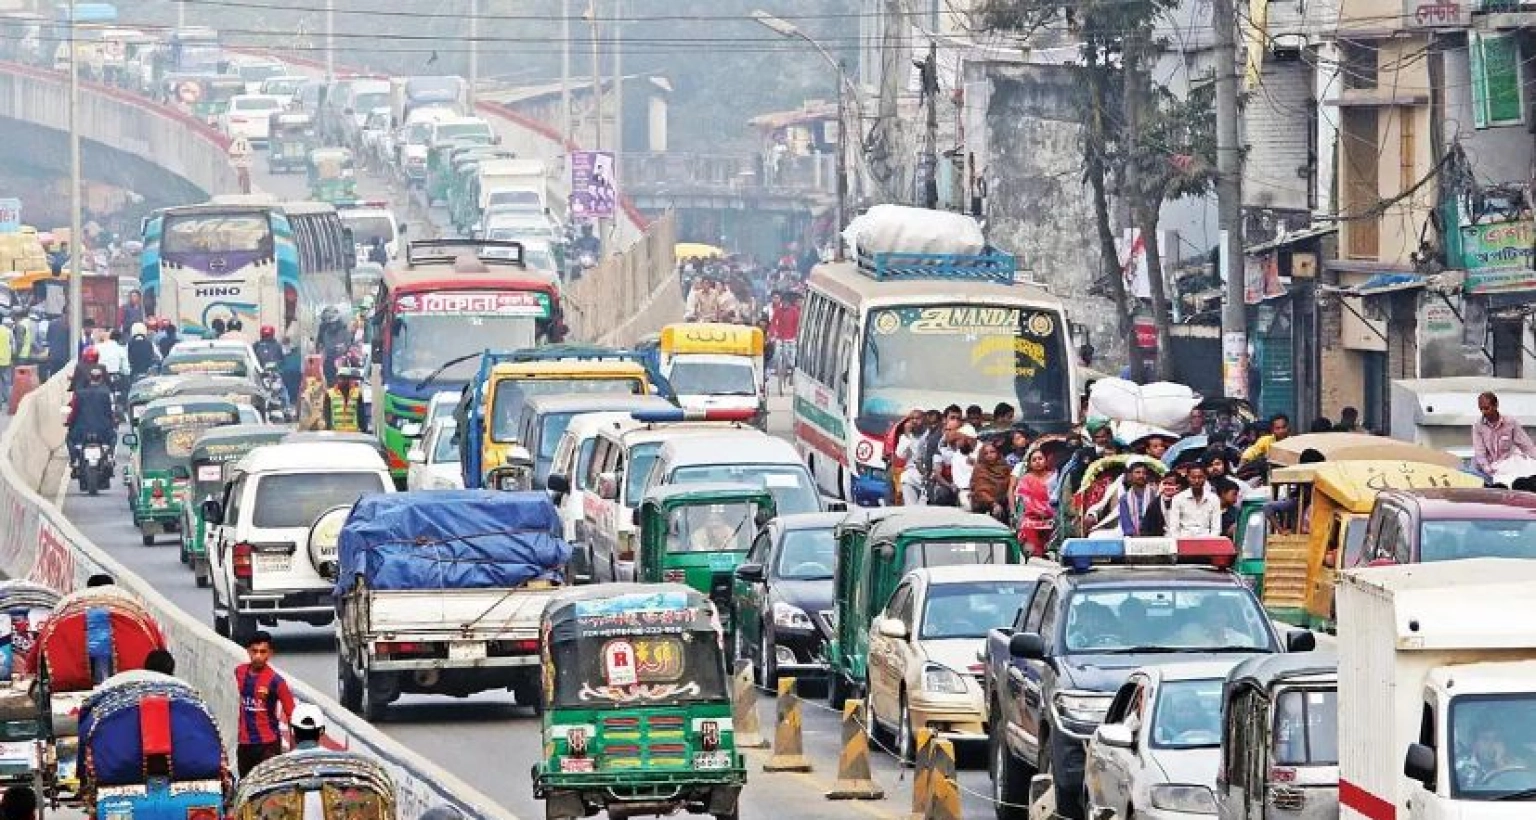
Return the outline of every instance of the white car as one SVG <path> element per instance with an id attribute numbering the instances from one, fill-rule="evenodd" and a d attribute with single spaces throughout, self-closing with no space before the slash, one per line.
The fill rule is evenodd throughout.
<path id="1" fill-rule="evenodd" d="M 269 78 L 263 81 L 256 93 L 268 96 L 275 96 L 290 101 L 310 79 L 301 75 L 283 75 Z"/>
<path id="2" fill-rule="evenodd" d="M 454 489 L 464 489 L 459 450 L 453 436 L 458 426 L 452 416 L 435 421 L 429 426 L 425 435 L 413 445 L 407 453 L 408 470 L 406 478 L 408 491 Z"/>
<path id="3" fill-rule="evenodd" d="M 253 95 L 260 92 L 263 84 L 266 80 L 276 77 L 291 76 L 286 65 L 276 60 L 252 59 L 242 59 L 236 61 L 232 67 L 246 86 L 246 93 Z"/>
<path id="4" fill-rule="evenodd" d="M 1202 661 L 1143 667 L 1132 674 L 1117 692 L 1105 717 L 1087 746 L 1085 767 L 1086 817 L 1121 820 L 1133 817 L 1143 820 L 1184 820 L 1217 814 L 1215 787 L 1221 756 L 1223 684 L 1229 670 L 1247 656 L 1237 655 L 1228 660 Z"/>
<path id="5" fill-rule="evenodd" d="M 256 94 L 247 94 L 231 97 L 228 110 L 219 116 L 218 127 L 231 138 L 242 137 L 253 143 L 267 143 L 270 136 L 270 115 L 284 109 L 284 99 L 276 96 Z"/>
<path id="6" fill-rule="evenodd" d="M 1009 625 L 1019 609 L 1033 596 L 1041 576 L 1056 565 L 1042 562 L 1024 565 L 965 565 L 922 568 L 908 572 L 892 594 L 884 610 L 871 622 L 867 661 L 866 731 L 879 748 L 887 731 L 894 737 L 894 749 L 904 761 L 914 759 L 917 728 L 931 728 L 937 736 L 955 743 L 982 743 L 988 738 L 985 697 L 975 669 L 979 652 L 984 650 L 988 630 Z"/>

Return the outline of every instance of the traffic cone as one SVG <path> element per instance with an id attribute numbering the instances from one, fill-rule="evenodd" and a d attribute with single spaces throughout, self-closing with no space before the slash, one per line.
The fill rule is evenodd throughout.
<path id="1" fill-rule="evenodd" d="M 781 677 L 778 682 L 777 717 L 773 754 L 763 767 L 765 772 L 811 772 L 813 767 L 804 753 L 801 703 L 796 693 L 796 682 L 795 678 Z"/>
<path id="2" fill-rule="evenodd" d="M 924 820 L 928 807 L 931 784 L 930 777 L 932 750 L 934 737 L 930 728 L 916 728 L 912 796 L 912 804 L 907 820 Z"/>
<path id="3" fill-rule="evenodd" d="M 839 759 L 837 779 L 825 797 L 834 800 L 854 799 L 863 800 L 878 800 L 884 798 L 884 791 L 873 781 L 869 758 L 868 738 L 860 721 L 863 710 L 863 700 L 849 699 L 844 704 L 842 719 L 842 743 Z"/>
<path id="4" fill-rule="evenodd" d="M 757 694 L 750 661 L 743 659 L 738 661 L 733 679 L 732 724 L 736 748 L 768 748 L 769 744 L 761 731 L 759 715 L 757 709 Z"/>
<path id="5" fill-rule="evenodd" d="M 928 801 L 923 820 L 962 820 L 960 797 L 957 786 L 954 745 L 948 740 L 937 740 L 932 745 L 929 774 Z"/>

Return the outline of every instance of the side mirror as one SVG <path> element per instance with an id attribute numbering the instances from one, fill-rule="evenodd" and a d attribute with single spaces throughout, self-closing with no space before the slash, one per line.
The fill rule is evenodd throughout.
<path id="1" fill-rule="evenodd" d="M 616 500 L 618 492 L 617 477 L 615 473 L 609 472 L 600 473 L 598 480 L 598 494 L 601 499 L 606 500 Z"/>
<path id="2" fill-rule="evenodd" d="M 1436 757 L 1434 749 L 1419 743 L 1411 743 L 1408 748 L 1405 757 L 1403 773 L 1408 778 L 1418 782 L 1431 791 L 1435 791 L 1437 778 L 1436 767 Z"/>
<path id="3" fill-rule="evenodd" d="M 763 565 L 758 563 L 746 563 L 738 566 L 735 572 L 735 574 L 738 579 L 748 583 L 762 583 L 765 579 L 765 569 Z"/>
<path id="4" fill-rule="evenodd" d="M 570 492 L 570 483 L 567 477 L 562 474 L 551 474 L 545 479 L 546 488 L 556 493 L 562 494 L 566 494 Z"/>
<path id="5" fill-rule="evenodd" d="M 408 463 L 415 464 L 426 464 L 426 456 L 424 451 L 414 447 L 407 451 L 406 459 Z"/>
<path id="6" fill-rule="evenodd" d="M 1028 660 L 1040 660 L 1044 658 L 1045 650 L 1042 637 L 1035 633 L 1021 633 L 1011 636 L 1009 643 L 1009 651 L 1012 658 Z"/>
<path id="7" fill-rule="evenodd" d="M 1310 631 L 1291 631 L 1286 636 L 1286 648 L 1288 652 L 1310 652 L 1316 648 L 1316 635 Z"/>
<path id="8" fill-rule="evenodd" d="M 210 497 L 203 502 L 201 506 L 202 515 L 205 523 L 211 525 L 219 525 L 223 523 L 223 509 L 221 503 L 217 500 Z"/>
<path id="9" fill-rule="evenodd" d="M 768 524 L 774 517 L 773 511 L 767 508 L 756 508 L 754 516 L 754 522 L 756 526 L 760 528 Z"/>
<path id="10" fill-rule="evenodd" d="M 1133 748 L 1135 740 L 1134 734 L 1129 727 L 1123 724 L 1103 724 L 1098 727 L 1095 734 L 1095 740 L 1108 746 L 1118 748 Z"/>
<path id="11" fill-rule="evenodd" d="M 138 436 L 134 433 L 125 433 L 122 437 L 122 442 L 126 447 L 134 448 L 138 446 L 139 442 Z"/>
<path id="12" fill-rule="evenodd" d="M 896 618 L 885 618 L 879 621 L 877 628 L 880 635 L 895 640 L 904 640 L 909 636 L 905 623 Z"/>

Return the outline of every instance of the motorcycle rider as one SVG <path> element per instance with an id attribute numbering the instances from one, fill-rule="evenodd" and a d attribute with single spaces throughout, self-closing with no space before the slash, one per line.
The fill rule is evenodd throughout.
<path id="1" fill-rule="evenodd" d="M 285 355 L 281 344 L 276 340 L 274 327 L 270 325 L 263 325 L 260 329 L 260 339 L 252 345 L 253 351 L 259 362 L 264 367 L 269 364 L 280 365 Z"/>
<path id="2" fill-rule="evenodd" d="M 96 348 L 92 346 L 85 349 L 81 354 L 71 380 L 70 391 L 77 391 L 82 389 L 88 384 L 92 371 L 99 368 L 99 354 Z M 105 369 L 101 368 L 105 377 Z"/>
<path id="3" fill-rule="evenodd" d="M 98 365 L 85 368 L 87 375 L 85 382 L 75 392 L 70 403 L 70 410 L 66 423 L 68 429 L 67 440 L 71 455 L 72 477 L 78 477 L 82 446 L 90 435 L 96 435 L 110 454 L 116 444 L 116 420 L 112 394 L 107 385 L 107 373 Z"/>
<path id="4" fill-rule="evenodd" d="M 130 375 L 130 381 L 136 381 L 147 374 L 160 359 L 160 354 L 149 334 L 145 322 L 137 322 L 132 327 L 127 350 Z"/>
<path id="5" fill-rule="evenodd" d="M 360 371 L 350 363 L 336 370 L 336 384 L 326 392 L 327 399 L 323 406 L 325 428 L 337 432 L 369 432 L 368 418 L 364 411 L 362 390 L 357 382 L 360 377 Z"/>
<path id="6" fill-rule="evenodd" d="M 328 385 L 334 383 L 337 378 L 337 360 L 344 356 L 351 341 L 351 333 L 346 323 L 341 320 L 340 312 L 335 306 L 327 306 L 322 310 L 320 325 L 316 332 L 316 349 L 321 352 L 325 378 Z"/>

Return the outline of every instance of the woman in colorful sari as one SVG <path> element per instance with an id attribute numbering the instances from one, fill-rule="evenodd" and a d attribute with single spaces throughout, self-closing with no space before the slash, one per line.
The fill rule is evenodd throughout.
<path id="1" fill-rule="evenodd" d="M 1037 450 L 1028 456 L 1025 472 L 1016 483 L 1014 505 L 1019 523 L 1019 539 L 1036 557 L 1043 557 L 1054 527 L 1055 511 L 1052 504 L 1050 487 L 1055 477 L 1047 456 L 1042 450 Z"/>

